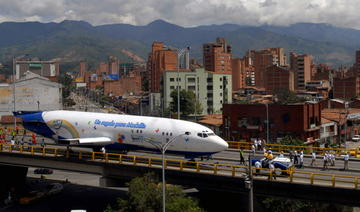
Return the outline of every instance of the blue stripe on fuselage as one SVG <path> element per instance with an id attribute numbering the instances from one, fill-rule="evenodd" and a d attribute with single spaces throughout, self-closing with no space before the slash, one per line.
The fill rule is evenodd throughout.
<path id="1" fill-rule="evenodd" d="M 41 135 L 45 137 L 52 138 L 55 134 L 47 125 L 43 119 L 42 114 L 44 113 L 42 112 L 33 112 L 31 113 L 26 113 L 22 114 L 20 113 L 16 113 L 15 116 L 22 118 L 24 128 L 33 132 L 37 134 Z"/>

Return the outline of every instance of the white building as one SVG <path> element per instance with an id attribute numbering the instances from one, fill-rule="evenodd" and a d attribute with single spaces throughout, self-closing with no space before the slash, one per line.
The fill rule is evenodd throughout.
<path id="1" fill-rule="evenodd" d="M 24 75 L 24 76 L 15 82 L 15 111 L 34 111 L 57 110 L 62 109 L 62 87 L 60 83 L 53 82 L 46 78 L 28 71 Z M 10 115 L 14 110 L 14 105 L 13 84 L 0 84 L 0 115 Z"/>

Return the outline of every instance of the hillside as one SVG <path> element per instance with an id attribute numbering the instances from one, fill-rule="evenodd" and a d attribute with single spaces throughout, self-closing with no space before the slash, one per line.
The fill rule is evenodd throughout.
<path id="1" fill-rule="evenodd" d="M 200 26 L 187 28 L 179 26 L 161 20 L 157 20 L 145 26 L 136 26 L 125 24 L 118 24 L 95 26 L 83 21 L 64 21 L 60 23 L 50 23 L 28 22 L 21 23 L 5 22 L 0 24 L 0 61 L 10 60 L 13 56 L 28 54 L 32 57 L 37 57 L 44 59 L 61 58 L 64 63 L 76 63 L 80 60 L 86 60 L 93 64 L 105 60 L 110 55 L 115 55 L 123 61 L 141 61 L 146 60 L 151 47 L 151 43 L 155 41 L 162 41 L 168 46 L 179 48 L 191 46 L 191 56 L 202 62 L 202 44 L 214 41 L 216 37 L 224 37 L 233 47 L 234 57 L 240 57 L 249 49 L 260 49 L 270 47 L 284 47 L 287 52 L 294 51 L 300 53 L 308 53 L 313 55 L 316 62 L 328 63 L 334 65 L 351 65 L 354 60 L 354 53 L 360 46 L 360 30 L 339 28 L 324 24 L 314 24 L 300 23 L 286 27 L 268 26 L 255 27 L 232 24 Z"/>

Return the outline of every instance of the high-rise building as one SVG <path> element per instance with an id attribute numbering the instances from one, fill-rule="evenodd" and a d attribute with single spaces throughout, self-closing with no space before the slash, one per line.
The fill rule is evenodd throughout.
<path id="1" fill-rule="evenodd" d="M 269 67 L 268 67 L 265 73 L 264 78 L 264 88 L 265 86 L 266 93 L 271 94 L 275 93 L 279 91 L 294 91 L 294 73 L 287 67 L 282 67 L 274 65 Z"/>
<path id="2" fill-rule="evenodd" d="M 359 97 L 360 93 L 360 77 L 347 77 L 343 78 L 334 78 L 333 81 L 333 98 L 346 99 L 350 99 L 354 98 Z"/>
<path id="3" fill-rule="evenodd" d="M 313 64 L 311 55 L 304 54 L 302 55 L 298 55 L 295 53 L 291 53 L 290 56 L 290 69 L 294 71 L 295 83 L 295 89 L 298 90 L 305 90 L 305 83 L 311 80 Z"/>
<path id="4" fill-rule="evenodd" d="M 232 51 L 231 46 L 227 44 L 224 38 L 217 38 L 215 43 L 208 43 L 203 45 L 203 62 L 205 70 L 216 73 L 231 74 L 231 65 Z"/>
<path id="5" fill-rule="evenodd" d="M 87 62 L 85 61 L 81 61 L 80 64 L 79 77 L 83 78 L 84 76 L 85 78 L 85 74 L 87 71 Z"/>
<path id="6" fill-rule="evenodd" d="M 232 80 L 233 86 L 232 84 L 233 91 L 236 91 L 240 89 L 244 88 L 248 86 L 255 86 L 255 72 L 254 67 L 251 63 L 251 58 L 244 56 L 246 57 L 240 58 L 233 58 L 232 61 Z"/>
<path id="7" fill-rule="evenodd" d="M 109 74 L 119 74 L 119 69 L 120 61 L 114 56 L 110 56 L 109 59 Z"/>
<path id="8" fill-rule="evenodd" d="M 283 48 L 269 48 L 258 51 L 254 50 L 252 50 L 248 51 L 246 56 L 244 57 L 248 58 L 249 64 L 249 65 L 254 67 L 255 81 L 255 86 L 260 87 L 264 87 L 264 75 L 267 67 L 274 65 L 281 66 L 286 66 L 286 55 Z"/>
<path id="9" fill-rule="evenodd" d="M 155 93 L 159 93 L 160 91 L 160 86 L 162 73 L 166 70 L 176 70 L 177 68 L 177 52 L 174 50 L 168 48 L 161 42 L 154 42 L 152 45 L 152 50 L 150 54 L 149 55 L 147 65 L 147 69 L 149 84 L 150 92 Z"/>
<path id="10" fill-rule="evenodd" d="M 15 65 L 16 79 L 19 79 L 28 71 L 50 79 L 59 76 L 60 70 L 59 62 L 55 61 L 41 61 L 35 60 L 37 61 L 31 60 L 19 60 L 21 61 L 16 60 L 17 61 L 14 61 Z"/>
<path id="11" fill-rule="evenodd" d="M 355 59 L 355 63 L 354 65 L 355 71 L 357 74 L 357 76 L 360 76 L 360 50 L 356 51 Z"/>
<path id="12" fill-rule="evenodd" d="M 196 101 L 201 104 L 203 110 L 202 112 L 198 111 L 195 113 L 202 114 L 221 113 L 223 104 L 232 102 L 232 82 L 231 74 L 227 74 L 215 73 L 208 71 L 206 71 L 202 68 L 196 68 L 198 69 L 188 70 L 182 69 L 179 74 L 175 71 L 166 71 L 163 73 L 162 88 L 162 95 L 164 108 L 169 107 L 172 100 L 171 95 L 170 97 L 172 91 L 176 90 L 178 85 L 181 90 L 193 91 L 196 97 Z M 179 75 L 179 82 L 177 80 Z"/>

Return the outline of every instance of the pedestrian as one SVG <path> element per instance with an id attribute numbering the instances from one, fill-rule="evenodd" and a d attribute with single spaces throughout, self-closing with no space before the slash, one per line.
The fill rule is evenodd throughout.
<path id="1" fill-rule="evenodd" d="M 271 178 L 276 179 L 275 166 L 274 167 L 273 163 L 269 163 L 269 172 L 270 170 L 269 178 L 267 179 L 271 180 Z"/>
<path id="2" fill-rule="evenodd" d="M 304 159 L 303 151 L 301 151 L 300 153 L 299 160 L 300 158 L 300 163 L 299 168 L 302 168 L 303 167 Z"/>
<path id="3" fill-rule="evenodd" d="M 13 135 L 10 141 L 11 146 L 14 146 L 15 144 L 15 137 Z"/>
<path id="4" fill-rule="evenodd" d="M 346 154 L 344 156 L 344 170 L 348 170 L 348 167 L 349 155 L 347 151 Z"/>
<path id="5" fill-rule="evenodd" d="M 294 151 L 294 164 L 297 165 L 298 165 L 298 155 L 297 151 Z"/>
<path id="6" fill-rule="evenodd" d="M 257 160 L 255 163 L 256 170 L 256 174 L 259 174 L 260 172 L 261 167 L 262 169 L 261 162 Z"/>
<path id="7" fill-rule="evenodd" d="M 36 145 L 36 135 L 34 134 L 33 133 L 31 139 L 32 145 Z"/>
<path id="8" fill-rule="evenodd" d="M 293 151 L 290 151 L 289 154 L 290 161 L 293 162 L 294 161 L 293 158 L 294 160 L 294 155 Z"/>
<path id="9" fill-rule="evenodd" d="M 45 142 L 44 138 L 42 138 L 41 145 L 41 147 L 45 147 Z"/>
<path id="10" fill-rule="evenodd" d="M 273 158 L 273 155 L 271 150 L 269 150 L 267 155 L 267 159 L 270 160 L 274 159 Z"/>
<path id="11" fill-rule="evenodd" d="M 22 137 L 20 141 L 20 145 L 23 146 L 24 144 L 24 137 Z"/>
<path id="12" fill-rule="evenodd" d="M 258 138 L 256 138 L 254 142 L 255 148 L 255 150 L 258 150 Z"/>
<path id="13" fill-rule="evenodd" d="M 255 147 L 254 143 L 253 145 L 252 143 L 251 150 L 253 156 L 255 153 L 255 149 L 256 151 Z"/>
<path id="14" fill-rule="evenodd" d="M 332 153 L 330 155 L 331 162 L 331 166 L 335 166 L 335 155 L 336 154 Z"/>
<path id="15" fill-rule="evenodd" d="M 284 152 L 282 150 L 279 155 L 279 157 L 284 157 Z"/>
<path id="16" fill-rule="evenodd" d="M 240 166 L 241 164 L 245 165 L 244 153 L 242 147 L 240 150 Z"/>
<path id="17" fill-rule="evenodd" d="M 316 152 L 314 151 L 313 150 L 312 155 L 311 164 L 310 165 L 311 167 L 315 166 L 316 162 Z"/>
<path id="18" fill-rule="evenodd" d="M 323 157 L 323 168 L 326 169 L 328 168 L 327 162 L 328 163 L 327 153 L 325 153 Z"/>
<path id="19" fill-rule="evenodd" d="M 105 155 L 106 151 L 105 147 L 102 147 L 101 149 L 102 153 L 104 153 Z"/>
<path id="20" fill-rule="evenodd" d="M 262 149 L 262 140 L 260 139 L 258 139 L 258 146 L 260 152 Z"/>

